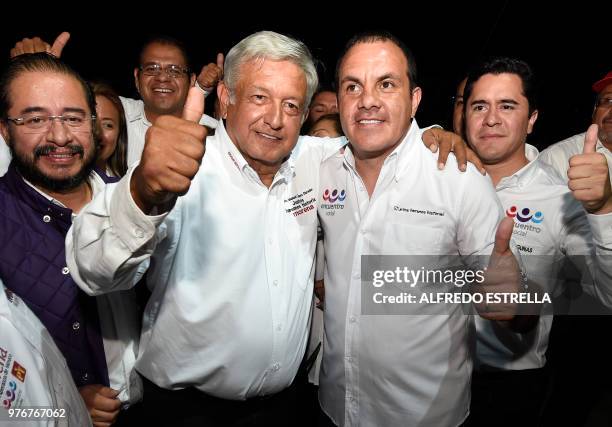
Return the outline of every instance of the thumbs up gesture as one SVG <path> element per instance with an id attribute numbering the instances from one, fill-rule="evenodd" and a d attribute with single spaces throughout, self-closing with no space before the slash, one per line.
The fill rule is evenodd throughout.
<path id="1" fill-rule="evenodd" d="M 496 302 L 488 305 L 487 294 L 518 293 L 521 288 L 521 278 L 520 267 L 517 260 L 512 252 L 510 248 L 510 244 L 513 231 L 514 222 L 512 218 L 506 217 L 500 222 L 496 233 L 494 247 L 484 276 L 486 280 L 481 284 L 476 284 L 471 287 L 472 291 L 482 294 L 484 298 L 483 303 L 475 304 L 477 310 L 481 317 L 489 320 L 506 321 L 514 318 L 518 310 L 517 304 L 509 302 Z"/>
<path id="2" fill-rule="evenodd" d="M 198 85 L 203 89 L 208 92 L 212 92 L 215 88 L 217 84 L 223 77 L 224 56 L 222 53 L 218 53 L 217 56 L 216 63 L 210 63 L 203 67 L 200 73 L 197 78 Z"/>
<path id="3" fill-rule="evenodd" d="M 597 140 L 598 126 L 592 123 L 585 136 L 584 146 L 582 154 L 578 154 L 571 157 L 569 163 L 568 177 L 569 179 L 568 185 L 575 198 L 582 203 L 586 211 L 593 214 L 603 214 L 612 212 L 612 191 L 610 180 L 609 170 L 606 158 L 604 155 L 595 151 Z"/>
<path id="4" fill-rule="evenodd" d="M 205 145 L 204 141 L 207 134 L 206 127 L 197 124 L 203 113 L 204 95 L 198 88 L 192 87 L 189 92 L 183 111 L 182 118 L 171 116 L 160 116 L 148 130 L 145 137 L 145 145 L 140 164 L 133 172 L 130 184 L 131 193 L 134 200 L 141 210 L 146 214 L 150 213 L 153 207 L 157 207 L 162 211 L 167 211 L 174 203 L 177 197 L 187 192 L 193 178 L 199 169 L 205 150 Z"/>
<path id="5" fill-rule="evenodd" d="M 51 45 L 38 37 L 30 38 L 25 38 L 15 44 L 15 46 L 11 49 L 10 54 L 11 58 L 24 54 L 29 53 L 46 52 L 58 58 L 61 57 L 62 52 L 70 37 L 69 32 L 62 32 L 56 39 L 52 45 Z"/>

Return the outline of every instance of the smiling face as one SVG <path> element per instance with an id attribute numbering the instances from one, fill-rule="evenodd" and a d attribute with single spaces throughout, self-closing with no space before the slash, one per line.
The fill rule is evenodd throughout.
<path id="1" fill-rule="evenodd" d="M 93 138 L 91 116 L 83 86 L 73 77 L 65 74 L 48 72 L 24 72 L 12 81 L 9 88 L 10 100 L 9 117 L 22 117 L 27 115 L 56 116 L 69 114 L 85 118 L 81 128 L 73 128 L 58 120 L 52 120 L 48 129 L 30 129 L 25 125 L 17 125 L 10 121 L 2 122 L 2 134 L 12 151 L 13 160 L 22 176 L 41 189 L 51 191 L 62 191 L 74 188 L 83 182 L 95 160 L 96 150 Z"/>
<path id="2" fill-rule="evenodd" d="M 468 141 L 485 165 L 500 164 L 508 164 L 519 161 L 525 157 L 524 145 L 528 134 L 532 132 L 534 124 L 537 118 L 537 111 L 529 112 L 529 103 L 523 92 L 522 81 L 518 75 L 509 73 L 483 74 L 474 84 L 469 99 L 464 100 L 466 104 L 465 117 L 465 130 Z"/>
<path id="3" fill-rule="evenodd" d="M 100 130 L 99 135 L 100 145 L 98 155 L 98 160 L 100 165 L 106 165 L 106 161 L 110 158 L 116 148 L 117 142 L 119 135 L 119 122 L 120 124 L 119 112 L 113 103 L 107 98 L 105 96 L 97 95 L 96 100 L 97 122 Z"/>
<path id="4" fill-rule="evenodd" d="M 370 43 L 358 43 L 349 49 L 345 55 L 340 66 L 338 75 L 339 83 L 339 109 L 343 129 L 352 146 L 357 158 L 386 157 L 403 139 L 409 130 L 412 119 L 417 110 L 421 95 L 420 87 L 412 89 L 408 76 L 408 62 L 402 50 L 391 41 L 379 41 Z"/>
<path id="5" fill-rule="evenodd" d="M 147 75 L 136 67 L 134 74 L 136 87 L 144 103 L 147 116 L 150 120 L 160 114 L 180 116 L 188 93 L 189 87 L 193 85 L 195 76 L 183 73 L 180 77 L 170 77 L 166 72 L 162 71 L 156 76 Z M 144 49 L 141 55 L 141 67 L 157 64 L 164 69 L 173 64 L 183 69 L 187 68 L 186 59 L 178 47 L 168 44 L 153 42 Z"/>
<path id="6" fill-rule="evenodd" d="M 277 61 L 265 59 L 248 61 L 241 65 L 236 87 L 231 95 L 228 88 L 221 82 L 218 90 L 223 109 L 226 113 L 226 126 L 228 135 L 251 167 L 258 171 L 264 168 L 278 169 L 296 144 L 305 113 L 306 91 L 306 77 L 301 68 L 289 60 Z"/>

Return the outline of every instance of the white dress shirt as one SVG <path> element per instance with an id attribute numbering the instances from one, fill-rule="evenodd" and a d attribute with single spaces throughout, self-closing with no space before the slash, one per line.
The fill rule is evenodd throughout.
<path id="1" fill-rule="evenodd" d="M 64 358 L 47 330 L 21 299 L 15 293 L 5 288 L 0 280 L 0 396 L 2 403 L 0 407 L 0 425 L 49 427 L 54 426 L 68 426 L 79 427 L 92 425 L 86 406 L 72 379 Z M 32 407 L 64 410 L 64 417 L 50 418 L 43 420 L 35 418 L 10 418 L 8 409 L 18 409 Z"/>
<path id="2" fill-rule="evenodd" d="M 11 161 L 11 156 L 9 148 L 2 136 L 0 134 L 0 176 L 3 176 L 7 172 L 9 165 Z"/>
<path id="3" fill-rule="evenodd" d="M 143 393 L 141 380 L 134 368 L 138 351 L 140 319 L 138 317 L 136 296 L 133 290 L 98 295 L 96 302 L 98 310 L 100 326 L 100 332 L 102 337 L 106 360 L 110 387 L 120 392 L 117 397 L 126 408 L 142 399 Z M 106 184 L 96 172 L 91 172 L 88 182 L 94 196 L 104 190 Z M 51 202 L 59 206 L 66 207 L 63 203 L 45 193 L 24 178 L 25 183 Z M 72 212 L 72 221 L 79 215 Z M 74 274 L 72 270 L 71 275 L 74 279 Z"/>
<path id="4" fill-rule="evenodd" d="M 125 113 L 128 137 L 127 158 L 128 166 L 132 165 L 140 160 L 144 148 L 146 131 L 151 125 L 145 114 L 143 101 L 124 97 L 119 97 L 122 103 Z M 214 118 L 204 114 L 199 122 L 200 124 L 214 129 L 218 123 Z"/>
<path id="5" fill-rule="evenodd" d="M 312 295 L 317 220 L 316 207 L 320 165 L 323 159 L 337 150 L 342 141 L 331 142 L 302 136 L 290 158 L 282 164 L 270 187 L 266 187 L 229 138 L 223 124 L 219 123 L 215 135 L 206 139 L 206 154 L 187 194 L 179 198 L 170 214 L 154 217 L 144 215 L 131 199 L 129 183 L 133 168 L 119 183 L 108 185 L 105 193 L 94 199 L 75 221 L 67 242 L 68 262 L 80 286 L 88 293 L 95 294 L 133 286 L 150 263 L 147 281 L 153 292 L 146 309 L 137 370 L 160 387 L 175 389 L 191 386 L 221 398 L 242 399 L 278 392 L 290 385 L 302 360 L 307 342 Z"/>
<path id="6" fill-rule="evenodd" d="M 562 178 L 548 165 L 541 162 L 536 148 L 527 144 L 525 150 L 529 163 L 512 175 L 501 179 L 496 188 L 498 196 L 506 213 L 515 216 L 514 241 L 518 244 L 523 266 L 530 279 L 535 281 L 538 287 L 553 297 L 563 291 L 567 279 L 561 270 L 564 264 L 571 259 L 577 261 L 576 267 L 583 272 L 580 281 L 588 293 L 596 295 L 606 306 L 612 306 L 612 214 L 602 215 L 587 215 L 580 202 L 576 200 Z M 546 360 L 545 355 L 553 318 L 550 314 L 540 316 L 537 327 L 527 333 L 514 333 L 482 318 L 476 317 L 477 335 L 477 363 L 508 370 L 532 369 L 544 367 Z M 545 307 L 546 313 L 550 313 L 551 307 Z"/>
<path id="7" fill-rule="evenodd" d="M 572 156 L 583 152 L 585 133 L 581 133 L 561 141 L 548 147 L 540 153 L 539 158 L 542 161 L 552 166 L 567 182 L 568 180 L 567 172 L 569 168 L 569 160 Z M 612 180 L 612 152 L 608 149 L 598 140 L 596 144 L 596 152 L 605 154 Z"/>
<path id="8" fill-rule="evenodd" d="M 466 173 L 459 172 L 453 155 L 443 171 L 437 170 L 437 154 L 431 153 L 421 142 L 421 131 L 414 120 L 405 139 L 385 160 L 371 198 L 356 170 L 352 151 L 348 149 L 328 159 L 322 166 L 319 194 L 346 191 L 343 202 L 321 202 L 318 209 L 325 235 L 325 335 L 319 399 L 326 414 L 339 426 L 456 426 L 462 423 L 468 414 L 472 365 L 469 352 L 468 334 L 473 328 L 471 317 L 463 314 L 458 305 L 432 304 L 429 308 L 433 315 L 362 315 L 361 255 L 397 255 L 446 254 L 466 256 L 491 253 L 496 229 L 503 213 L 490 181 L 469 164 Z M 441 215 L 426 215 L 425 211 L 435 211 Z"/>

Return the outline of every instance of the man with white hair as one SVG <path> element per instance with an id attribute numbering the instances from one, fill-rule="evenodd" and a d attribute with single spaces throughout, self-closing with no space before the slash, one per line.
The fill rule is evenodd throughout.
<path id="1" fill-rule="evenodd" d="M 289 425 L 294 416 L 295 387 L 290 387 L 298 371 L 307 343 L 312 296 L 317 219 L 318 170 L 324 158 L 338 149 L 343 140 L 332 142 L 298 136 L 318 81 L 311 55 L 304 44 L 280 34 L 264 31 L 247 37 L 231 49 L 225 60 L 225 77 L 218 89 L 222 118 L 214 136 L 207 138 L 204 156 L 204 128 L 196 124 L 202 113 L 202 93 L 192 87 L 181 118 L 162 115 L 149 130 L 141 163 L 89 205 L 76 222 L 67 240 L 68 262 L 82 288 L 91 295 L 132 287 L 149 267 L 147 282 L 154 289 L 146 310 L 137 369 L 145 378 L 144 410 L 160 423 L 158 407 L 172 407 L 166 413 L 168 425 Z"/>

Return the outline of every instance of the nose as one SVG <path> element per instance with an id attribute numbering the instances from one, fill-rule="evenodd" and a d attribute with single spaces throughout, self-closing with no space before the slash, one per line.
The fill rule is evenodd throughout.
<path id="1" fill-rule="evenodd" d="M 51 142 L 59 146 L 64 146 L 69 143 L 73 140 L 73 136 L 71 132 L 67 129 L 66 125 L 61 118 L 57 117 L 53 117 L 50 122 L 50 128 L 47 133 L 47 141 Z"/>
<path id="2" fill-rule="evenodd" d="M 282 106 L 281 103 L 270 103 L 265 115 L 264 116 L 264 120 L 267 125 L 271 128 L 275 130 L 282 128 L 283 118 Z"/>
<path id="3" fill-rule="evenodd" d="M 375 108 L 375 109 L 380 108 L 380 99 L 376 90 L 364 87 L 360 96 L 359 101 L 358 107 L 364 109 L 369 110 Z"/>
<path id="4" fill-rule="evenodd" d="M 500 123 L 498 112 L 496 108 L 489 108 L 487 111 L 484 122 L 484 124 L 490 127 L 494 126 Z"/>

